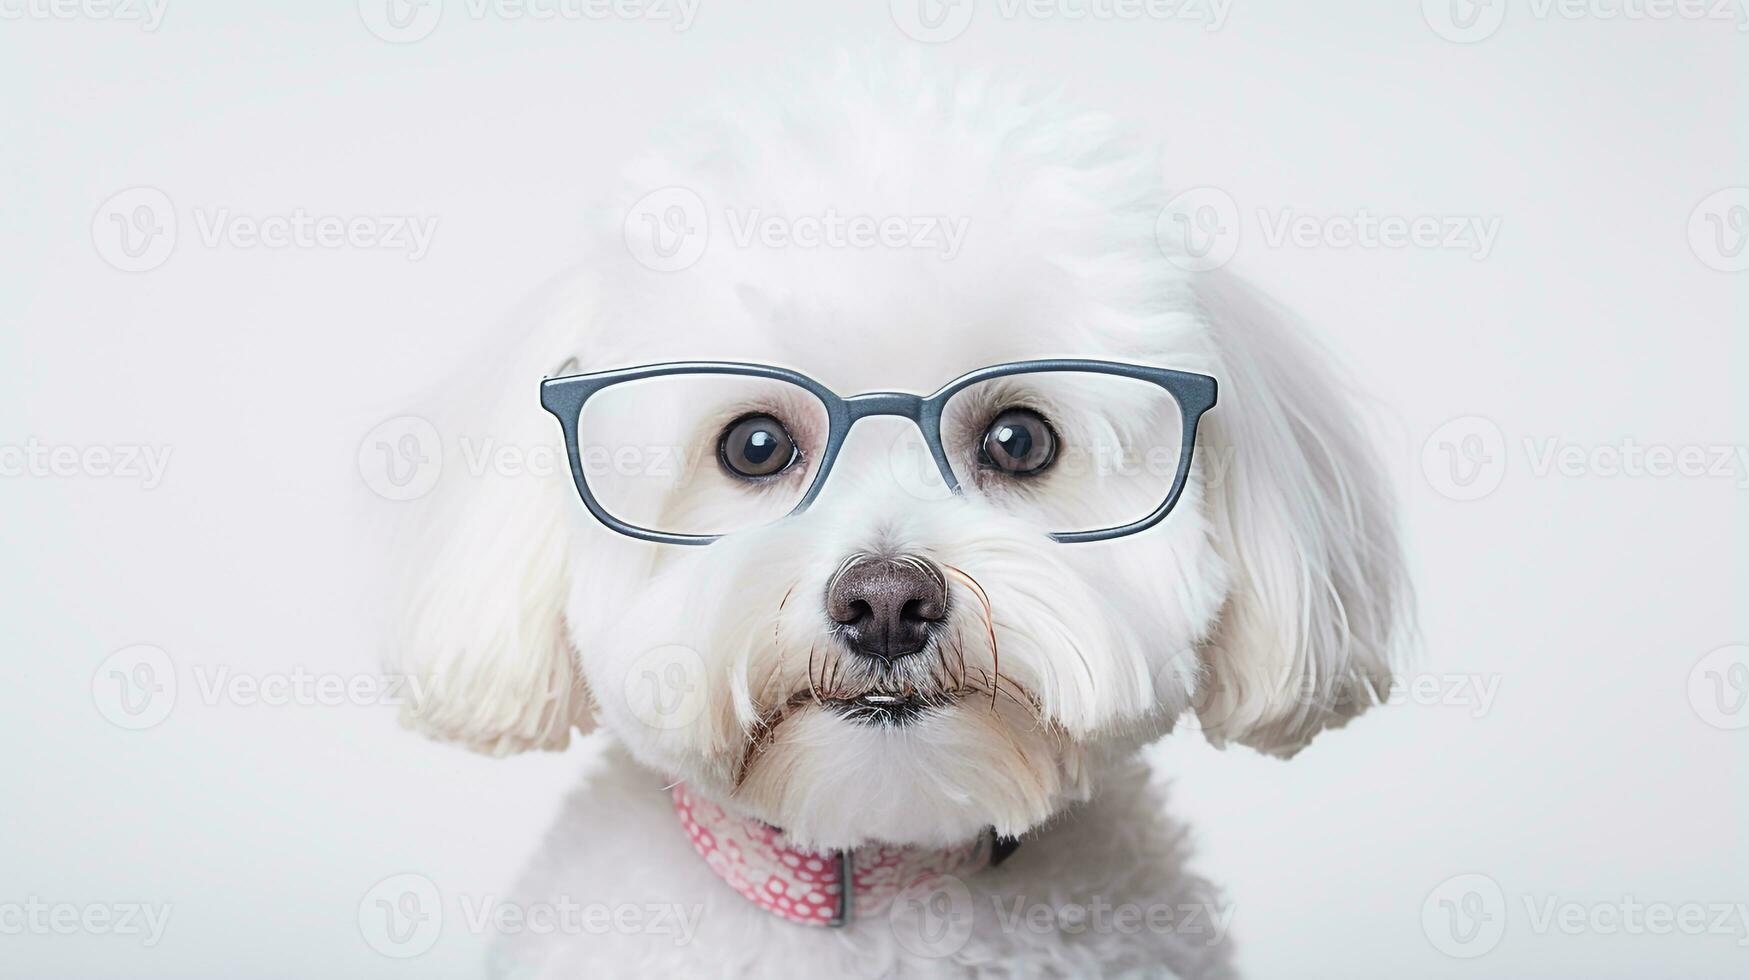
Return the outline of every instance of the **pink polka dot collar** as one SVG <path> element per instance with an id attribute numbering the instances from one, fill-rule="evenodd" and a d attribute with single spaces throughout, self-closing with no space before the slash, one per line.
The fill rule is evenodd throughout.
<path id="1" fill-rule="evenodd" d="M 941 874 L 969 874 L 1004 859 L 1016 844 L 998 840 L 988 832 L 966 845 L 940 849 L 874 844 L 858 847 L 853 853 L 805 851 L 788 845 L 780 830 L 755 820 L 730 814 L 720 806 L 692 793 L 683 782 L 673 787 L 674 810 L 695 849 L 713 871 L 740 894 L 762 908 L 792 922 L 821 926 L 843 925 L 852 914 L 869 915 L 884 913 L 900 891 Z M 849 902 L 844 902 L 843 882 L 847 874 L 853 884 Z"/>

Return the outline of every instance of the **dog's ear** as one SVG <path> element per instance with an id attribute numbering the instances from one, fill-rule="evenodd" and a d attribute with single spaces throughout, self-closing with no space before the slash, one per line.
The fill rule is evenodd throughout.
<path id="1" fill-rule="evenodd" d="M 491 353 L 472 361 L 468 375 L 434 394 L 431 416 L 442 438 L 441 473 L 433 493 L 411 504 L 395 550 L 403 591 L 390 642 L 391 668 L 408 676 L 409 699 L 402 711 L 402 723 L 437 738 L 495 755 L 567 746 L 572 728 L 587 732 L 593 725 L 590 702 L 566 628 L 564 609 L 571 586 L 570 558 L 580 505 L 571 482 L 559 429 L 538 402 L 538 383 L 566 363 L 577 342 L 575 296 L 558 289 L 527 315 L 520 336 L 494 336 Z"/>
<path id="2" fill-rule="evenodd" d="M 1236 741 L 1277 756 L 1291 756 L 1325 727 L 1338 727 L 1386 695 L 1392 682 L 1394 650 L 1412 627 L 1412 597 L 1398 540 L 1393 495 L 1350 401 L 1319 351 L 1304 339 L 1305 331 L 1274 304 L 1225 272 L 1205 273 L 1198 285 L 1199 301 L 1211 322 L 1223 367 L 1219 405 L 1205 417 L 1203 445 L 1211 455 L 1209 503 L 1217 547 L 1230 568 L 1231 588 L 1219 621 L 1202 651 L 1204 680 L 1196 704 L 1202 729 L 1213 744 Z"/>

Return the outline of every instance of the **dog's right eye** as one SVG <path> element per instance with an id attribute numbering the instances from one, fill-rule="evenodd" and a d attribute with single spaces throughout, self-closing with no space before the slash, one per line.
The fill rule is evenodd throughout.
<path id="1" fill-rule="evenodd" d="M 774 476 L 789 468 L 801 458 L 792 438 L 779 420 L 768 414 L 753 414 L 739 418 L 727 426 L 719 440 L 718 454 L 723 466 L 733 475 L 745 479 L 760 479 Z"/>
<path id="2" fill-rule="evenodd" d="M 1014 408 L 1002 412 L 987 426 L 979 448 L 979 463 L 984 467 L 1019 477 L 1036 476 L 1049 468 L 1055 460 L 1058 444 L 1056 432 L 1042 416 L 1030 409 Z"/>

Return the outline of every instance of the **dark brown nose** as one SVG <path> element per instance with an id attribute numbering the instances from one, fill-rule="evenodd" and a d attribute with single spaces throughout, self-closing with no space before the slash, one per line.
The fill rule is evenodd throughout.
<path id="1" fill-rule="evenodd" d="M 887 662 L 921 651 L 927 644 L 932 627 L 945 619 L 948 609 L 947 583 L 942 571 L 931 561 L 916 555 L 882 556 L 858 555 L 846 560 L 828 584 L 826 594 L 827 613 L 840 627 L 840 634 L 855 652 Z"/>

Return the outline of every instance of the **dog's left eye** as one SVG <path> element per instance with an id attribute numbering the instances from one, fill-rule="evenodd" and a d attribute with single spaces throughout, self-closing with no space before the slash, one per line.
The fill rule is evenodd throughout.
<path id="1" fill-rule="evenodd" d="M 979 461 L 983 466 L 1017 476 L 1034 476 L 1051 467 L 1057 454 L 1058 440 L 1055 431 L 1041 415 L 1029 409 L 1009 409 L 999 414 L 987 427 L 980 444 Z"/>
<path id="2" fill-rule="evenodd" d="M 778 419 L 768 414 L 753 414 L 738 419 L 728 425 L 719 440 L 719 456 L 724 466 L 731 474 L 746 479 L 756 479 L 774 476 L 792 466 L 800 457 L 793 439 Z"/>

